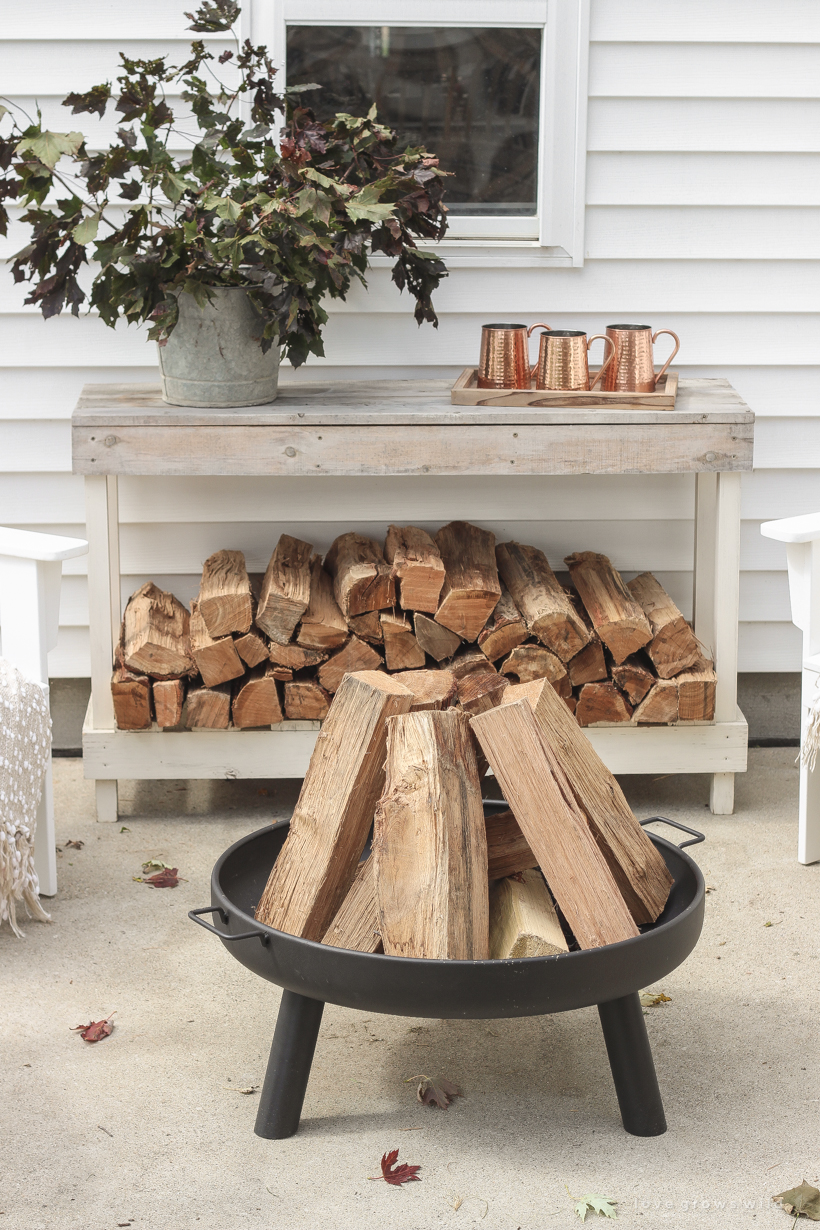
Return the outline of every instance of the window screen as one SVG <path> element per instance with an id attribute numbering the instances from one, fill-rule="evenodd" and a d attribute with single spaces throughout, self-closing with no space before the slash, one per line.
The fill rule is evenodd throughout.
<path id="1" fill-rule="evenodd" d="M 536 29 L 363 26 L 290 26 L 287 31 L 287 84 L 318 82 L 323 88 L 304 97 L 321 120 L 338 111 L 364 116 L 374 100 L 381 120 L 397 130 L 402 143 L 423 145 L 438 155 L 441 167 L 454 173 L 447 186 L 446 201 L 452 215 L 535 215 L 537 206 L 538 126 L 542 30 Z"/>

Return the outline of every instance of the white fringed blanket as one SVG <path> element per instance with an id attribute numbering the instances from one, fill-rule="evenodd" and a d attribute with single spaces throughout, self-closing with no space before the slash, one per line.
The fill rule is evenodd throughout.
<path id="1" fill-rule="evenodd" d="M 41 685 L 30 682 L 11 664 L 0 657 L 0 924 L 7 918 L 16 936 L 22 936 L 16 917 L 17 904 L 22 901 L 30 917 L 43 921 L 51 921 L 39 902 L 39 885 L 34 866 L 33 849 L 37 810 L 51 748 L 51 721 L 46 694 Z"/>

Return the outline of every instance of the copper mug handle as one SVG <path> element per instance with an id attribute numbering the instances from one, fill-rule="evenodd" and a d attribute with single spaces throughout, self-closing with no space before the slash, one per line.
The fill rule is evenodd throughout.
<path id="1" fill-rule="evenodd" d="M 541 323 L 536 323 L 529 327 L 527 331 L 527 338 L 530 339 L 533 330 L 540 328 L 548 332 L 552 331 L 549 325 Z M 534 379 L 538 366 L 538 359 L 536 363 L 531 366 L 530 371 L 530 380 Z"/>
<path id="2" fill-rule="evenodd" d="M 672 336 L 675 341 L 675 348 L 658 374 L 655 378 L 655 386 L 666 373 L 672 361 L 678 352 L 680 347 L 680 342 L 678 337 L 672 330 L 666 329 L 660 329 L 653 334 L 651 339 L 653 347 L 659 335 L 666 334 Z"/>
<path id="3" fill-rule="evenodd" d="M 611 364 L 615 358 L 616 350 L 614 340 L 606 335 L 595 335 L 589 339 L 587 346 L 588 352 L 593 341 L 598 340 L 602 340 L 609 343 L 611 348 L 610 354 L 589 386 L 590 389 L 594 388 L 598 382 L 603 376 L 606 370 Z"/>

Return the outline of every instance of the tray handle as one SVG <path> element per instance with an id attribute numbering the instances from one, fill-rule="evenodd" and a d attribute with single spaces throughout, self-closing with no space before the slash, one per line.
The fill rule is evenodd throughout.
<path id="1" fill-rule="evenodd" d="M 194 922 L 226 942 L 232 942 L 252 938 L 259 938 L 263 945 L 267 945 L 269 937 L 261 931 L 255 930 L 233 935 L 220 931 L 210 923 L 203 920 L 200 916 L 204 914 L 219 914 L 221 920 L 226 926 L 229 921 L 228 915 L 219 907 L 204 907 L 188 911 L 188 917 Z"/>
<path id="2" fill-rule="evenodd" d="M 679 849 L 703 842 L 707 839 L 704 834 L 685 825 L 677 821 L 665 817 L 657 816 L 653 816 L 639 822 L 642 827 L 657 822 L 664 823 L 683 832 L 687 833 L 691 835 L 691 840 L 680 842 Z"/>

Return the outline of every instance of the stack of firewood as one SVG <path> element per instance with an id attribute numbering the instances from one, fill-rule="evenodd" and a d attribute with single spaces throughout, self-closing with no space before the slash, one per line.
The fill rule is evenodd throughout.
<path id="1" fill-rule="evenodd" d="M 286 838 L 255 912 L 257 919 L 281 931 L 337 947 L 398 956 L 440 959 L 479 959 L 539 956 L 602 946 L 638 936 L 638 926 L 657 920 L 673 883 L 663 858 L 635 819 L 617 783 L 547 679 L 486 693 L 483 711 L 473 716 L 433 694 L 438 671 L 409 672 L 399 678 L 376 670 L 348 674 L 337 691 L 310 763 Z M 484 820 L 480 780 L 489 763 L 511 808 Z M 372 853 L 365 848 L 372 824 Z"/>
<path id="2" fill-rule="evenodd" d="M 249 577 L 242 552 L 222 549 L 205 561 L 199 592 L 189 611 L 173 596 L 149 582 L 133 595 L 126 608 L 112 683 L 116 720 L 120 729 L 173 728 L 269 727 L 286 719 L 323 719 L 346 673 L 366 670 L 394 672 L 442 671 L 436 686 L 445 698 L 451 691 L 466 712 L 478 712 L 509 685 L 547 679 L 583 726 L 612 722 L 657 723 L 714 719 L 715 672 L 686 620 L 651 572 L 625 583 L 606 557 L 589 551 L 567 557 L 568 576 L 558 579 L 541 550 L 514 542 L 496 544 L 493 534 L 464 521 L 443 526 L 433 538 L 420 528 L 390 526 L 384 546 L 353 531 L 337 537 L 323 561 L 310 544 L 282 534 L 264 576 Z"/>

